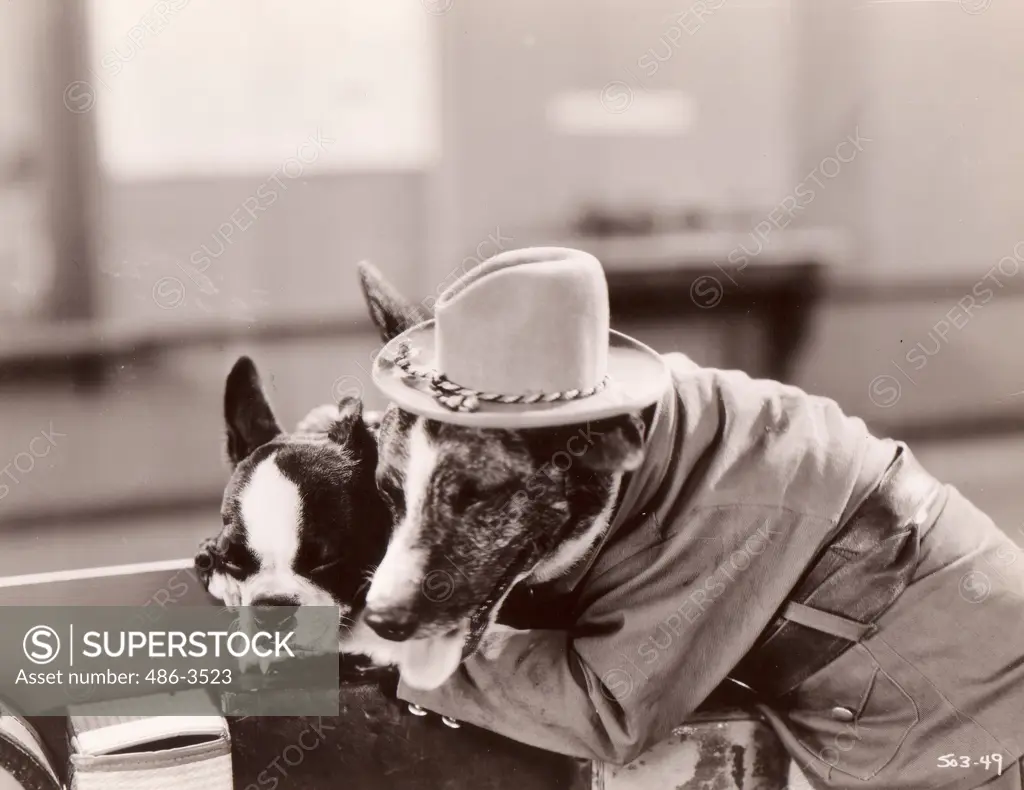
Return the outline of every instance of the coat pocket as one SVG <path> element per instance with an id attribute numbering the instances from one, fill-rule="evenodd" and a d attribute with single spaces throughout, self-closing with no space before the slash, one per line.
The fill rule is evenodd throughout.
<path id="1" fill-rule="evenodd" d="M 877 661 L 869 649 L 870 639 L 853 647 L 803 682 L 785 698 L 785 709 L 794 735 L 826 774 L 830 768 L 862 780 L 868 780 L 880 772 L 895 756 L 920 718 L 917 706 L 911 697 Z"/>

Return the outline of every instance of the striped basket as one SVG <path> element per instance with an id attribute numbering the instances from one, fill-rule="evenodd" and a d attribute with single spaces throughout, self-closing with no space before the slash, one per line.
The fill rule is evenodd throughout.
<path id="1" fill-rule="evenodd" d="M 0 790 L 62 790 L 59 772 L 41 737 L 32 725 L 5 702 L 0 701 Z"/>
<path id="2" fill-rule="evenodd" d="M 232 765 L 228 724 L 210 700 L 210 715 L 179 715 L 139 716 L 113 715 L 109 712 L 111 702 L 69 708 L 68 722 L 71 772 L 71 790 L 233 790 Z M 187 707 L 191 712 L 197 709 L 194 703 Z"/>

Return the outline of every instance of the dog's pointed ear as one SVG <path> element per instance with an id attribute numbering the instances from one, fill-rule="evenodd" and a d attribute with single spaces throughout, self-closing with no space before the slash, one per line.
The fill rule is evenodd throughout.
<path id="1" fill-rule="evenodd" d="M 363 410 L 363 403 L 359 397 L 349 396 L 341 399 L 337 405 L 337 415 L 332 425 L 327 432 L 330 439 L 339 444 L 346 444 L 356 438 L 359 427 L 364 427 L 362 418 Z"/>
<path id="2" fill-rule="evenodd" d="M 227 455 L 232 466 L 237 465 L 256 449 L 282 433 L 265 395 L 256 366 L 248 356 L 242 356 L 237 360 L 229 374 L 225 385 L 224 410 L 227 438 Z"/>
<path id="3" fill-rule="evenodd" d="M 425 308 L 419 309 L 399 293 L 384 277 L 377 268 L 364 260 L 357 267 L 361 287 L 373 321 L 385 343 L 417 324 L 431 317 L 430 311 Z"/>
<path id="4" fill-rule="evenodd" d="M 635 415 L 625 415 L 588 423 L 581 432 L 586 443 L 585 449 L 578 457 L 582 466 L 596 472 L 618 472 L 633 471 L 641 465 L 645 454 L 644 424 L 640 417 Z"/>

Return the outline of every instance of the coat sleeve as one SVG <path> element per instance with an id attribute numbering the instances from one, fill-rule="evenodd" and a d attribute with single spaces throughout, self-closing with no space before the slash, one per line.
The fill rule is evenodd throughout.
<path id="1" fill-rule="evenodd" d="M 419 691 L 400 684 L 399 697 L 428 709 L 550 751 L 623 765 L 668 734 L 715 689 L 767 625 L 793 579 L 776 564 L 787 554 L 783 530 L 765 529 L 762 509 L 739 507 L 727 515 L 717 508 L 712 522 L 697 520 L 697 526 L 712 529 L 724 518 L 733 523 L 733 537 L 719 540 L 719 561 L 712 571 L 694 566 L 693 533 L 688 529 L 628 558 L 594 579 L 596 592 L 573 631 L 530 631 L 513 634 L 497 658 L 470 657 L 446 683 L 434 691 Z"/>
<path id="2" fill-rule="evenodd" d="M 540 748 L 580 757 L 625 763 L 639 752 L 643 723 L 633 721 L 631 708 L 619 702 L 603 687 L 599 672 L 580 656 L 566 632 L 534 631 L 515 634 L 495 661 L 474 656 L 441 688 L 428 692 L 414 690 L 402 683 L 399 688 L 399 697 L 434 711 Z"/>

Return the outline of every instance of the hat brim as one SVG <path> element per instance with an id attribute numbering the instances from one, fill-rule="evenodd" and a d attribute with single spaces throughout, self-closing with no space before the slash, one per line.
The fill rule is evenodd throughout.
<path id="1" fill-rule="evenodd" d="M 404 410 L 433 420 L 470 427 L 514 429 L 563 426 L 634 413 L 658 401 L 670 384 L 670 374 L 662 356 L 638 341 L 611 329 L 609 338 L 608 383 L 601 391 L 585 398 L 547 403 L 521 404 L 504 404 L 480 402 L 478 410 L 471 412 L 453 411 L 440 404 L 430 393 L 410 383 L 407 374 L 389 361 L 394 358 L 400 344 L 407 342 L 416 353 L 414 365 L 434 369 L 436 358 L 433 320 L 413 327 L 389 342 L 375 359 L 372 370 L 373 381 L 386 397 Z"/>

